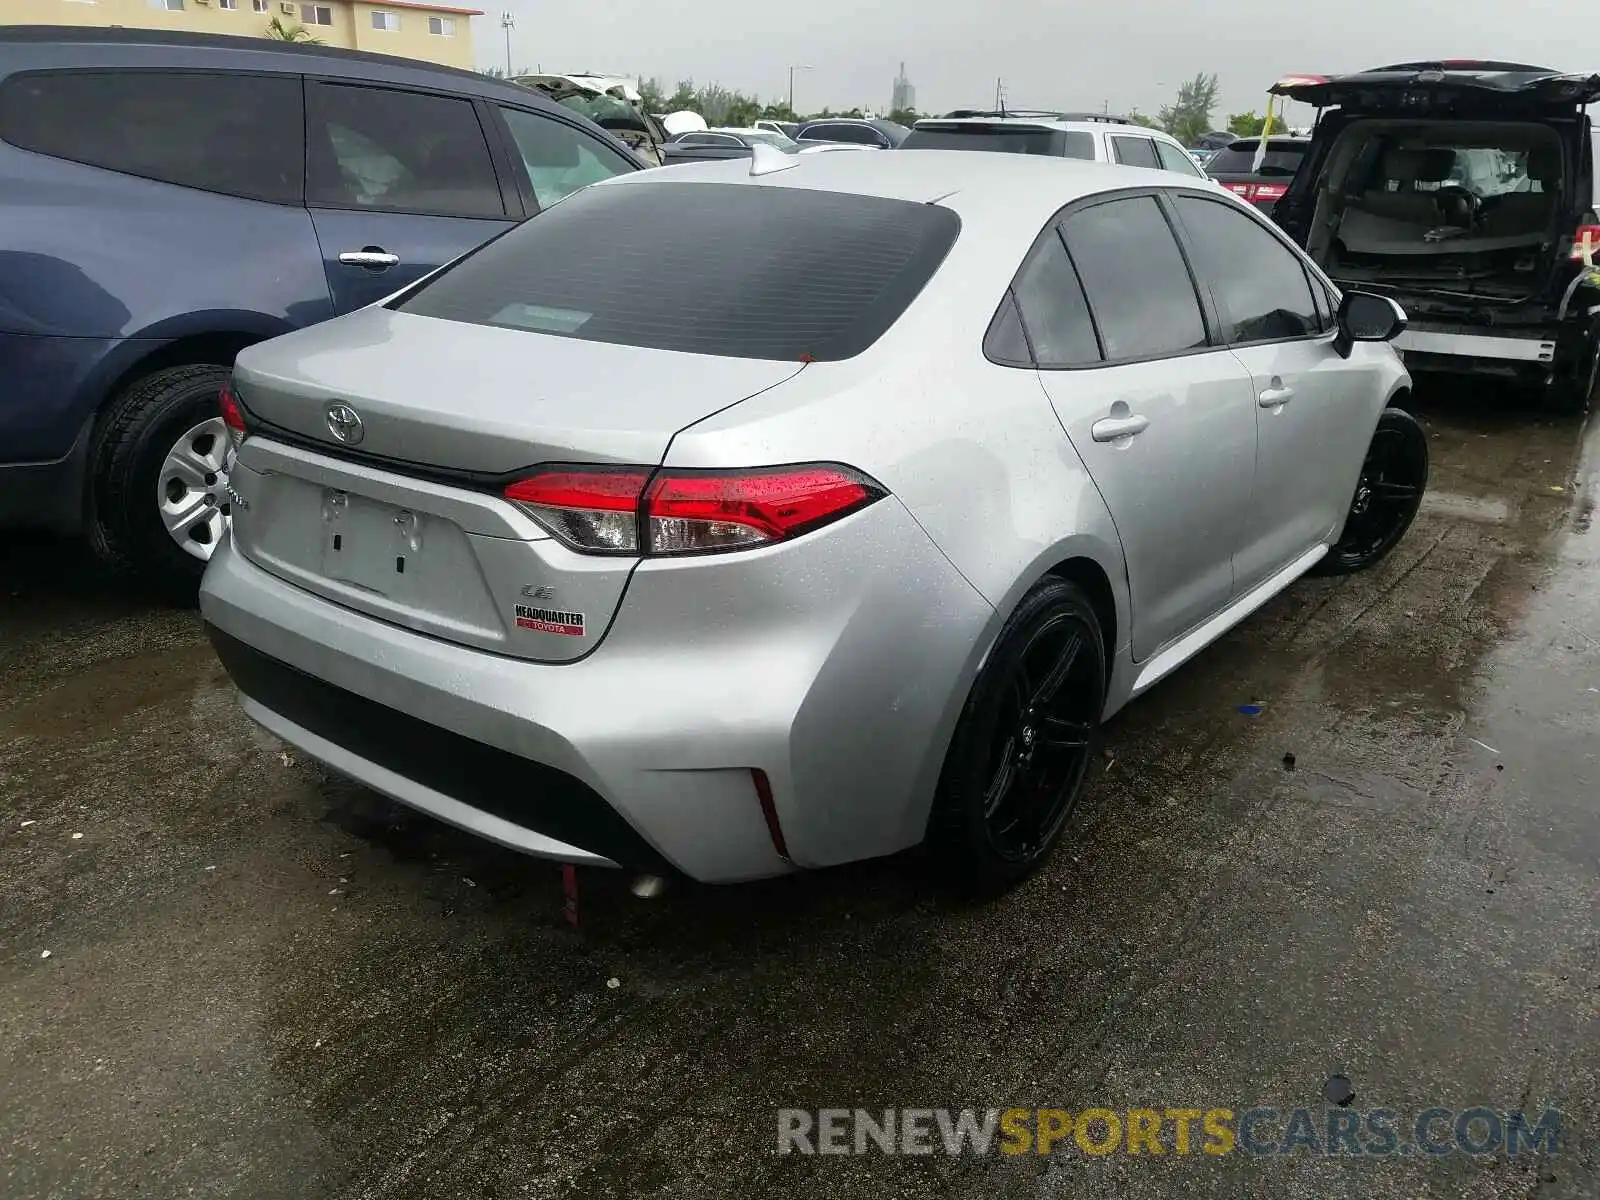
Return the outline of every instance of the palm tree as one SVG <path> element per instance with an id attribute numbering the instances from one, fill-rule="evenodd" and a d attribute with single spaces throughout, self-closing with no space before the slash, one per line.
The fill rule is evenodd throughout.
<path id="1" fill-rule="evenodd" d="M 274 17 L 268 22 L 264 35 L 267 39 L 306 44 L 321 44 L 321 39 L 315 36 L 300 23 L 286 23 L 279 17 Z"/>

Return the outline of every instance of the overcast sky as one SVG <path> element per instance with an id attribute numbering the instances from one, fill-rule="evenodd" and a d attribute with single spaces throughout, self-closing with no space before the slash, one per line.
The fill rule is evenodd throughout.
<path id="1" fill-rule="evenodd" d="M 513 66 L 567 72 L 613 72 L 619 75 L 714 82 L 771 100 L 786 96 L 790 63 L 815 67 L 795 75 L 796 106 L 802 111 L 860 105 L 886 111 L 897 66 L 903 59 L 923 112 L 993 103 L 996 76 L 1003 78 L 1008 102 L 1013 107 L 1142 109 L 1153 114 L 1182 81 L 1203 70 L 1219 73 L 1222 98 L 1218 115 L 1264 106 L 1266 89 L 1277 76 L 1297 72 L 1332 73 L 1421 58 L 1493 57 L 1575 70 L 1600 69 L 1600 53 L 1582 35 L 1588 4 L 1551 0 L 1218 0 L 1206 4 L 1173 0 L 954 2 L 950 0 L 813 0 L 780 8 L 741 0 L 492 0 L 486 16 L 472 20 L 480 64 L 505 66 L 501 12 L 514 13 Z"/>

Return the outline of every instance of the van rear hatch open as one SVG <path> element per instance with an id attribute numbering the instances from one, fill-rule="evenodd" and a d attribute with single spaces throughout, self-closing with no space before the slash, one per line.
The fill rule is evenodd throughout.
<path id="1" fill-rule="evenodd" d="M 1290 76 L 1275 83 L 1272 92 L 1333 111 L 1320 113 L 1308 166 L 1274 209 L 1274 217 L 1340 282 L 1389 290 L 1424 315 L 1431 310 L 1444 317 L 1489 325 L 1533 300 L 1552 311 L 1523 313 L 1528 322 L 1550 321 L 1556 305 L 1543 303 L 1572 277 L 1568 254 L 1577 226 L 1578 188 L 1587 182 L 1587 121 L 1581 106 L 1600 98 L 1600 75 L 1568 74 L 1518 63 L 1454 60 L 1398 64 L 1344 76 Z"/>

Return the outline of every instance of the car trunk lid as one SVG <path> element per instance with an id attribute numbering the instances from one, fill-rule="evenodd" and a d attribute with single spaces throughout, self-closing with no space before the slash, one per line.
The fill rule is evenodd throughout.
<path id="1" fill-rule="evenodd" d="M 1291 75 L 1274 82 L 1269 92 L 1321 108 L 1338 106 L 1346 110 L 1367 112 L 1401 110 L 1417 115 L 1492 108 L 1573 109 L 1600 100 L 1600 74 L 1570 74 L 1524 64 L 1471 60 L 1404 63 L 1342 76 Z"/>
<path id="2" fill-rule="evenodd" d="M 803 364 L 654 350 L 457 322 L 373 308 L 242 353 L 234 384 L 251 426 L 230 476 L 234 545 L 260 567 L 349 608 L 446 640 L 540 662 L 578 659 L 600 642 L 638 558 L 582 554 L 567 547 L 501 493 L 540 463 L 659 465 L 674 433 L 717 410 L 772 387 L 804 369 Z"/>

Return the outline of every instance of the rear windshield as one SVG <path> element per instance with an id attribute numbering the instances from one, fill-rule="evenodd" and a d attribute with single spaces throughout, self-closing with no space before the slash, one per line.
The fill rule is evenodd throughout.
<path id="1" fill-rule="evenodd" d="M 1291 177 L 1295 175 L 1304 156 L 1309 148 L 1308 144 L 1273 145 L 1269 144 L 1269 148 L 1259 172 L 1263 176 L 1276 176 Z M 1231 147 L 1220 150 L 1206 162 L 1205 169 L 1212 174 L 1254 174 L 1253 162 L 1259 144 L 1251 143 L 1242 148 Z"/>
<path id="2" fill-rule="evenodd" d="M 393 305 L 399 311 L 460 322 L 528 330 L 594 341 L 721 356 L 795 361 L 844 359 L 864 351 L 892 325 L 935 272 L 957 236 L 960 221 L 952 211 L 935 205 L 783 186 L 655 182 L 584 189 L 473 253 Z"/>
<path id="3" fill-rule="evenodd" d="M 1095 156 L 1093 136 L 1087 133 L 1058 131 L 1045 128 L 987 125 L 963 125 L 959 126 L 919 126 L 913 129 L 900 148 L 955 149 L 1066 157 L 1093 160 Z"/>

